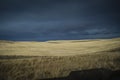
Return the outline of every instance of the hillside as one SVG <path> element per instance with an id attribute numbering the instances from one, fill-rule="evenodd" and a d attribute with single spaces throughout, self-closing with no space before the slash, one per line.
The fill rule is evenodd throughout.
<path id="1" fill-rule="evenodd" d="M 92 80 L 91 76 L 89 75 L 93 74 L 97 74 L 95 70 L 98 70 L 99 73 L 102 72 L 101 74 L 106 76 L 110 75 L 105 73 L 107 72 L 101 71 L 101 69 L 106 71 L 107 70 L 111 70 L 116 72 L 120 71 L 120 38 L 115 38 L 113 39 L 107 39 L 87 40 L 69 40 L 57 41 L 37 42 L 34 41 L 30 42 L 22 42 L 4 41 L 0 41 L 0 80 L 64 80 L 59 78 L 60 77 L 66 77 L 69 75 L 73 76 L 71 80 L 77 80 L 76 77 L 74 79 L 74 73 L 70 73 L 74 71 L 76 75 L 76 72 L 80 71 L 86 71 L 83 72 L 85 77 L 87 77 L 89 76 L 90 80 Z M 101 79 L 101 77 L 105 78 L 103 76 L 99 76 Z M 92 71 L 93 69 L 92 73 L 91 73 L 91 69 Z M 89 71 L 90 71 L 90 72 L 86 72 L 87 71 Z M 49 79 L 52 78 L 54 79 Z"/>
<path id="2" fill-rule="evenodd" d="M 92 54 L 97 52 L 106 51 L 112 50 L 118 48 L 116 49 L 120 49 L 120 38 L 117 38 L 113 39 L 104 39 L 88 40 L 67 40 L 55 41 L 39 42 L 34 42 L 36 41 L 29 42 L 25 41 L 24 42 L 20 42 L 4 41 L 0 41 L 0 55 L 14 55 L 31 56 L 70 56 L 75 55 L 88 54 Z"/>

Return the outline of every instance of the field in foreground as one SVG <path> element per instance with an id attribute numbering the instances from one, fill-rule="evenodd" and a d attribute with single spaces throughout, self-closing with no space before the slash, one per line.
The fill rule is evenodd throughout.
<path id="1" fill-rule="evenodd" d="M 57 41 L 37 42 L 20 42 L 4 41 L 0 41 L 0 80 L 38 80 L 46 78 L 64 77 L 68 76 L 71 71 L 76 71 L 92 69 L 103 68 L 113 70 L 120 70 L 120 38 L 117 38 L 113 39 L 109 39 L 89 40 L 75 40 L 61 41 Z"/>

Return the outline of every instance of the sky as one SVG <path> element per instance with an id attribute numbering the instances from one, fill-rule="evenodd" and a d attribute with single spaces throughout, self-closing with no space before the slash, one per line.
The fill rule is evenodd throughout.
<path id="1" fill-rule="evenodd" d="M 27 41 L 38 41 L 57 40 L 70 40 L 89 39 L 108 38 L 120 37 L 120 11 L 119 0 L 0 0 L 0 40 L 4 40 Z"/>

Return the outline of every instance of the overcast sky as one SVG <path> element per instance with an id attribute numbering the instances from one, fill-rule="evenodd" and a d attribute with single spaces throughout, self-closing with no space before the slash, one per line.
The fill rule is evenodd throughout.
<path id="1" fill-rule="evenodd" d="M 70 39 L 68 40 L 75 39 L 86 39 L 103 38 L 107 38 L 120 37 L 120 6 L 119 0 L 0 0 L 0 39 L 5 40 L 26 40 L 30 41 L 33 40 L 38 41 L 55 40 L 59 40 Z"/>

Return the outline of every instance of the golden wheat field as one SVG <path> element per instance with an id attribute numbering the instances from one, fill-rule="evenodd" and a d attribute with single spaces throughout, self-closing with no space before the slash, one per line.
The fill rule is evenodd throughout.
<path id="1" fill-rule="evenodd" d="M 1 40 L 0 43 L 0 80 L 41 80 L 47 78 L 65 77 L 68 76 L 71 71 L 83 70 L 100 68 L 104 68 L 112 70 L 119 70 L 120 68 L 120 38 L 114 38 L 112 39 L 104 39 L 84 40 L 62 40 L 52 41 L 40 42 L 30 41 L 32 42 L 24 41 L 9 41 Z"/>

